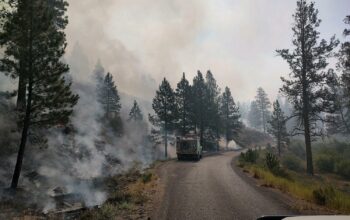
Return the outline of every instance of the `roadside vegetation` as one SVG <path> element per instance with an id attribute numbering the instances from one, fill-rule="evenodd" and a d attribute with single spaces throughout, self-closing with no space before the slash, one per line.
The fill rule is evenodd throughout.
<path id="1" fill-rule="evenodd" d="M 106 184 L 108 189 L 108 198 L 106 202 L 100 206 L 82 213 L 79 219 L 92 219 L 96 220 L 115 219 L 124 219 L 128 218 L 137 219 L 143 219 L 147 218 L 150 210 L 147 204 L 155 192 L 156 186 L 157 176 L 154 174 L 153 169 L 149 169 L 142 173 L 140 173 L 137 168 L 126 174 L 115 176 L 108 179 Z"/>
<path id="2" fill-rule="evenodd" d="M 331 140 L 323 142 L 318 142 L 314 144 L 313 153 L 315 156 L 315 176 L 305 174 L 306 164 L 304 146 L 303 141 L 293 140 L 288 147 L 283 149 L 282 157 L 278 157 L 278 149 L 270 147 L 262 149 L 249 149 L 245 152 L 242 152 L 236 164 L 261 182 L 261 186 L 274 188 L 294 197 L 315 204 L 319 206 L 327 212 L 342 213 L 350 214 L 350 186 L 348 173 L 349 165 L 347 165 L 350 154 L 350 147 L 348 143 Z M 301 209 L 307 209 L 310 207 L 298 207 Z"/>

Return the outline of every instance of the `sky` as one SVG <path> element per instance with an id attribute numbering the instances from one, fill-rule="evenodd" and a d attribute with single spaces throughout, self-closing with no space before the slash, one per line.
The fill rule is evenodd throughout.
<path id="1" fill-rule="evenodd" d="M 263 87 L 273 100 L 276 97 L 281 86 L 280 76 L 287 76 L 290 71 L 286 62 L 276 55 L 275 49 L 291 48 L 293 15 L 297 2 L 292 0 L 148 0 L 68 0 L 70 5 L 68 9 L 69 23 L 67 30 L 68 47 L 67 52 L 68 56 L 78 44 L 88 60 L 87 68 L 91 71 L 99 58 L 106 70 L 112 73 L 119 89 L 128 94 L 146 99 L 152 98 L 162 79 L 166 77 L 174 88 L 184 72 L 191 82 L 198 70 L 205 74 L 207 70 L 211 70 L 221 88 L 228 86 L 236 100 L 241 101 L 253 100 L 258 86 Z M 328 39 L 334 34 L 343 42 L 342 32 L 346 26 L 343 22 L 344 17 L 349 14 L 350 4 L 349 0 L 315 0 L 316 6 L 319 10 L 319 18 L 323 19 L 319 29 L 322 38 Z"/>

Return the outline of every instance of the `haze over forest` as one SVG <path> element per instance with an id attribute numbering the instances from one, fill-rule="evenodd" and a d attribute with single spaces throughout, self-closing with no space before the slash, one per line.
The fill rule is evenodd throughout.
<path id="1" fill-rule="evenodd" d="M 152 98 L 162 78 L 166 77 L 174 87 L 180 79 L 183 71 L 190 79 L 194 77 L 198 69 L 204 72 L 209 69 L 214 73 L 220 87 L 229 86 L 236 100 L 241 101 L 248 101 L 253 99 L 259 86 L 263 87 L 272 100 L 276 97 L 281 84 L 280 76 L 286 76 L 290 71 L 286 62 L 276 55 L 275 48 L 290 48 L 292 33 L 290 29 L 293 23 L 292 15 L 295 9 L 295 1 L 227 1 L 218 1 L 214 0 L 206 1 L 157 0 L 147 1 L 106 0 L 102 1 L 90 0 L 79 1 L 75 0 L 68 0 L 70 5 L 68 9 L 69 23 L 66 30 L 68 45 L 66 56 L 69 58 L 77 42 L 89 61 L 88 69 L 91 75 L 93 68 L 99 58 L 106 69 L 112 73 L 118 85 L 120 91 L 146 99 Z M 348 0 L 333 1 L 329 0 L 317 0 L 316 5 L 320 12 L 319 16 L 322 20 L 319 30 L 322 38 L 329 39 L 334 33 L 341 43 L 344 39 L 342 32 L 345 27 L 343 20 L 348 8 Z"/>

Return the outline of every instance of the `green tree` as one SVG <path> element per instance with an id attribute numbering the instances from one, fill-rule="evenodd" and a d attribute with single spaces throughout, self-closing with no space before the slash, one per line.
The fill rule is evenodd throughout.
<path id="1" fill-rule="evenodd" d="M 321 134 L 317 127 L 317 123 L 321 118 L 320 113 L 326 111 L 332 106 L 328 99 L 330 96 L 326 83 L 328 73 L 324 71 L 328 64 L 327 59 L 333 50 L 339 43 L 333 36 L 328 44 L 325 40 L 319 41 L 319 33 L 317 29 L 321 21 L 318 17 L 318 11 L 314 6 L 314 2 L 308 3 L 304 0 L 298 0 L 296 11 L 293 16 L 295 21 L 292 30 L 294 34 L 292 42 L 294 48 L 292 52 L 287 49 L 277 50 L 277 53 L 288 62 L 291 70 L 290 79 L 281 78 L 284 84 L 281 90 L 288 98 L 294 108 L 294 115 L 298 118 L 300 123 L 295 128 L 293 134 L 299 134 L 304 135 L 306 148 L 307 173 L 313 175 L 314 172 L 311 147 L 312 137 Z"/>
<path id="2" fill-rule="evenodd" d="M 185 76 L 184 72 L 183 75 L 180 81 L 177 85 L 175 92 L 176 103 L 178 111 L 177 129 L 180 130 L 182 135 L 184 135 L 188 133 L 192 128 L 191 117 L 191 87 L 188 81 Z"/>
<path id="3" fill-rule="evenodd" d="M 230 90 L 227 86 L 223 94 L 222 94 L 220 106 L 220 112 L 221 120 L 224 126 L 224 133 L 226 141 L 226 149 L 228 146 L 228 142 L 234 139 L 235 136 L 237 136 L 239 132 L 242 127 L 242 123 L 240 121 L 240 116 L 239 109 L 235 103 Z"/>
<path id="4" fill-rule="evenodd" d="M 165 158 L 167 158 L 168 136 L 168 132 L 173 130 L 177 113 L 175 99 L 175 94 L 168 81 L 164 78 L 159 88 L 156 92 L 156 96 L 153 100 L 152 107 L 156 115 L 149 115 L 149 120 L 155 127 L 159 127 L 162 131 L 164 135 L 165 151 Z"/>
<path id="5" fill-rule="evenodd" d="M 259 110 L 257 105 L 256 101 L 252 101 L 250 107 L 249 111 L 248 116 L 249 125 L 254 128 L 259 129 L 262 127 L 262 123 Z"/>
<path id="6" fill-rule="evenodd" d="M 269 118 L 270 114 L 270 112 L 269 110 L 271 106 L 271 104 L 266 93 L 263 89 L 264 88 L 259 87 L 257 91 L 257 94 L 255 98 L 256 99 L 255 101 L 257 108 L 259 112 L 259 115 L 263 131 L 264 131 L 265 134 L 267 130 L 267 122 Z"/>
<path id="7" fill-rule="evenodd" d="M 34 0 L 32 1 L 12 1 L 14 7 L 4 15 L 7 18 L 2 31 L 0 34 L 0 45 L 5 48 L 5 53 L 0 62 L 1 70 L 12 77 L 19 77 L 18 96 L 23 96 L 17 98 L 27 100 L 24 102 L 20 101 L 21 108 L 25 108 L 25 112 L 21 122 L 22 128 L 22 132 L 16 164 L 11 185 L 11 189 L 16 189 L 20 175 L 28 133 L 30 129 L 35 126 L 42 127 L 49 127 L 54 125 L 67 123 L 75 105 L 78 100 L 78 96 L 73 94 L 70 89 L 70 84 L 66 82 L 64 75 L 69 71 L 68 65 L 60 61 L 64 54 L 66 45 L 64 29 L 68 21 L 65 15 L 67 5 L 67 1 L 56 1 Z M 24 87 L 24 96 L 21 93 Z"/>
<path id="8" fill-rule="evenodd" d="M 193 80 L 192 93 L 192 103 L 193 119 L 195 130 L 196 133 L 199 128 L 200 142 L 203 146 L 204 140 L 204 131 L 206 127 L 206 119 L 207 111 L 206 100 L 207 88 L 202 74 L 199 70 Z"/>
<path id="9" fill-rule="evenodd" d="M 215 138 L 218 146 L 218 141 L 220 137 L 220 127 L 221 127 L 219 111 L 220 99 L 220 89 L 218 85 L 217 84 L 216 80 L 210 70 L 208 70 L 206 76 L 206 88 L 207 86 L 206 95 L 206 106 L 207 110 L 206 125 L 208 126 L 207 133 L 207 138 Z"/>
<path id="10" fill-rule="evenodd" d="M 106 73 L 108 74 L 104 77 L 103 84 L 99 87 L 98 85 L 97 87 L 99 91 L 98 92 L 98 99 L 101 104 L 105 114 L 106 119 L 116 118 L 120 115 L 119 114 L 121 108 L 120 99 L 117 88 L 113 79 L 113 77 L 110 73 Z"/>
<path id="11" fill-rule="evenodd" d="M 271 117 L 271 118 L 268 122 L 270 126 L 268 128 L 268 132 L 275 137 L 277 143 L 278 155 L 281 156 L 281 150 L 282 142 L 288 142 L 288 135 L 286 127 L 286 118 L 284 115 L 284 113 L 281 108 L 278 100 L 276 100 L 273 104 L 273 111 Z"/>
<path id="12" fill-rule="evenodd" d="M 134 100 L 133 106 L 130 111 L 129 114 L 129 116 L 128 121 L 132 121 L 136 122 L 144 120 L 143 119 L 143 115 L 141 110 L 136 100 Z"/>
<path id="13" fill-rule="evenodd" d="M 337 110 L 335 115 L 333 115 L 331 125 L 335 132 L 337 132 L 345 134 L 350 135 L 350 42 L 346 41 L 342 43 L 338 54 L 338 58 L 337 69 L 341 74 L 340 78 L 335 75 L 335 87 L 334 91 L 336 99 L 336 104 Z M 350 36 L 350 29 L 344 29 L 344 36 L 346 37 Z M 350 23 L 350 16 L 346 16 L 344 22 L 349 25 Z"/>

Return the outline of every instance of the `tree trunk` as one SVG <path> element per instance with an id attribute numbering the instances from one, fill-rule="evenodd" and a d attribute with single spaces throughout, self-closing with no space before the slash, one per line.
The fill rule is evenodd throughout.
<path id="1" fill-rule="evenodd" d="M 14 191 L 17 187 L 18 183 L 22 166 L 24 155 L 25 149 L 30 123 L 31 108 L 32 102 L 32 95 L 33 79 L 33 75 L 32 71 L 31 62 L 30 63 L 29 75 L 28 96 L 28 102 L 26 108 L 25 116 L 24 120 L 22 133 L 21 140 L 16 163 L 14 173 L 12 178 L 11 187 Z M 32 50 L 30 45 L 30 51 Z"/>
<path id="2" fill-rule="evenodd" d="M 305 139 L 306 153 L 307 171 L 308 174 L 312 175 L 314 174 L 313 167 L 312 151 L 311 148 L 311 138 L 310 131 L 309 118 L 308 114 L 305 114 L 304 112 L 304 130 L 305 128 L 304 135 Z"/>
<path id="3" fill-rule="evenodd" d="M 165 124 L 165 134 L 164 138 L 165 144 L 165 159 L 169 158 L 168 157 L 167 152 L 168 139 L 167 135 L 168 135 L 166 122 Z"/>
<path id="4" fill-rule="evenodd" d="M 18 88 L 17 101 L 16 105 L 17 111 L 24 112 L 26 109 L 26 81 L 24 75 L 24 73 L 21 73 L 19 77 Z"/>

